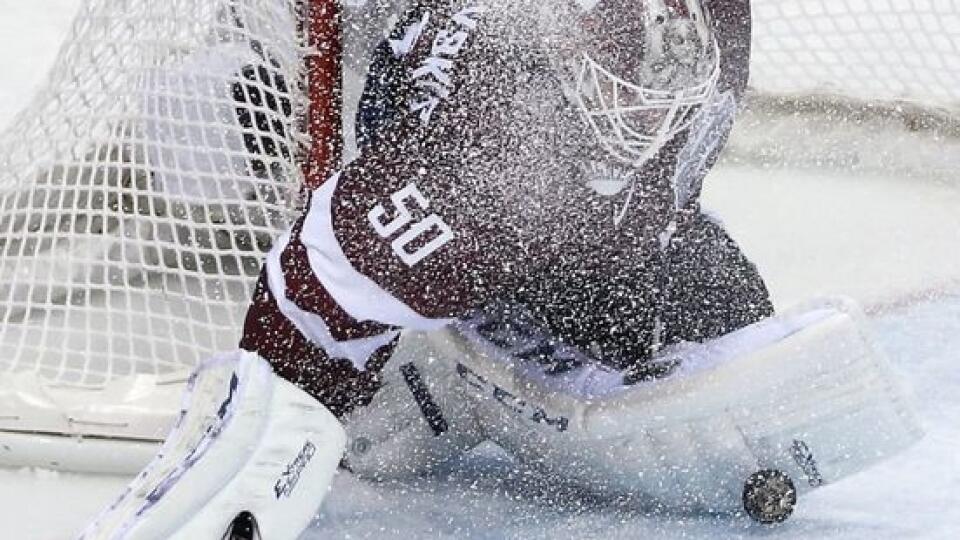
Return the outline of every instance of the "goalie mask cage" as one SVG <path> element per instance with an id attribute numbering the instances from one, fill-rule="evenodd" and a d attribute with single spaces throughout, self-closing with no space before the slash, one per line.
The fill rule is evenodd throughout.
<path id="1" fill-rule="evenodd" d="M 274 238 L 299 214 L 304 186 L 317 184 L 340 157 L 341 60 L 362 67 L 362 58 L 341 58 L 340 11 L 350 22 L 346 41 L 363 22 L 363 1 L 308 0 L 82 0 L 79 12 L 41 91 L 0 137 L 0 405 L 20 388 L 5 382 L 25 373 L 51 387 L 96 391 L 112 380 L 135 374 L 161 374 L 183 371 L 213 353 L 235 348 L 262 259 Z M 960 102 L 960 4 L 953 0 L 754 0 L 753 101 L 760 122 L 771 115 L 763 111 L 810 111 L 818 130 L 825 122 L 860 123 L 865 115 L 877 116 L 911 132 L 955 133 Z"/>

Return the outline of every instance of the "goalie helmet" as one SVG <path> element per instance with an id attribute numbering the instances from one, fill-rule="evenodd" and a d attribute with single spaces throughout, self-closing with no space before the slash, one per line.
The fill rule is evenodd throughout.
<path id="1" fill-rule="evenodd" d="M 602 147 L 620 162 L 632 166 L 640 166 L 656 154 L 664 144 L 691 125 L 701 109 L 714 95 L 720 74 L 719 51 L 708 11 L 700 0 L 576 0 L 577 37 L 570 42 L 573 46 L 561 53 L 564 92 L 577 106 Z"/>

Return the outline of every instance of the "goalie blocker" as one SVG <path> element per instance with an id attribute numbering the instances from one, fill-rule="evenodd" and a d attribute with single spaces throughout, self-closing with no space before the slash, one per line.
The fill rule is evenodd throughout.
<path id="1" fill-rule="evenodd" d="M 416 474 L 482 440 L 490 438 L 523 461 L 550 474 L 605 495 L 695 511 L 747 513 L 759 522 L 774 523 L 788 519 L 800 494 L 837 481 L 904 450 L 923 435 L 904 391 L 865 335 L 858 308 L 845 300 L 804 307 L 703 344 L 685 344 L 662 352 L 659 363 L 669 376 L 626 385 L 624 373 L 602 366 L 576 350 L 553 341 L 534 326 L 488 312 L 443 332 L 407 335 L 386 370 L 397 384 L 388 384 L 359 422 L 346 422 L 350 440 L 347 460 L 357 473 L 378 477 Z M 415 387 L 398 374 L 398 365 L 411 363 L 428 388 L 426 409 L 416 396 Z"/>

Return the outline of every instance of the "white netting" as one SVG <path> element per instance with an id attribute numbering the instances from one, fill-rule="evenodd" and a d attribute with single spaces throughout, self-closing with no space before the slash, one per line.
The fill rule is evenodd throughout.
<path id="1" fill-rule="evenodd" d="M 895 101 L 902 100 L 929 106 L 960 108 L 960 3 L 956 0 L 753 0 L 754 35 L 751 85 L 761 92 L 800 96 L 823 94 L 844 96 L 865 100 Z"/>
<path id="2" fill-rule="evenodd" d="M 305 106 L 300 74 L 304 54 L 300 0 L 85 0 L 44 89 L 0 138 L 0 372 L 30 370 L 59 382 L 91 385 L 132 372 L 156 372 L 190 365 L 213 352 L 235 348 L 244 312 L 264 254 L 275 235 L 295 217 L 302 176 L 295 158 L 307 142 L 295 119 Z M 955 108 L 960 104 L 960 4 L 955 0 L 754 0 L 753 87 L 761 92 L 795 96 L 833 94 L 864 102 L 906 100 L 923 106 Z M 364 18 L 348 18 L 348 33 L 362 28 Z M 356 11 L 363 0 L 348 0 L 345 6 Z"/>
<path id="3" fill-rule="evenodd" d="M 946 0 L 753 0 L 754 33 L 750 82 L 753 92 L 725 154 L 731 162 L 746 162 L 768 166 L 806 168 L 831 168 L 842 174 L 880 174 L 906 179 L 933 179 L 952 182 L 960 165 L 960 1 Z"/>
<path id="4" fill-rule="evenodd" d="M 0 370 L 32 370 L 57 381 L 86 385 L 133 372 L 157 372 L 193 364 L 204 356 L 236 346 L 243 315 L 264 254 L 274 236 L 291 221 L 299 194 L 302 175 L 292 156 L 304 142 L 294 119 L 305 103 L 298 83 L 303 54 L 298 8 L 293 0 L 91 0 L 85 1 L 42 91 L 0 138 Z"/>

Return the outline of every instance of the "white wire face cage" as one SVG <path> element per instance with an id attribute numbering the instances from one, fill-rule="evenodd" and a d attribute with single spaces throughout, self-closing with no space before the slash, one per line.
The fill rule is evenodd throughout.
<path id="1" fill-rule="evenodd" d="M 588 55 L 583 54 L 576 87 L 576 101 L 584 117 L 594 131 L 598 142 L 613 156 L 620 161 L 633 166 L 641 165 L 653 156 L 666 143 L 693 123 L 704 104 L 710 100 L 716 90 L 720 73 L 718 60 L 707 80 L 697 85 L 679 90 L 656 90 L 626 81 L 607 70 Z"/>
<path id="2" fill-rule="evenodd" d="M 682 81 L 657 81 L 655 71 L 647 68 L 646 63 L 671 61 L 663 56 L 664 44 L 650 41 L 663 38 L 664 34 L 653 27 L 662 24 L 667 9 L 661 0 L 643 0 L 647 6 L 651 32 L 649 36 L 637 36 L 638 41 L 646 39 L 646 53 L 659 58 L 637 58 L 633 73 L 641 73 L 644 80 L 628 81 L 600 63 L 589 52 L 582 52 L 572 62 L 574 86 L 564 85 L 568 94 L 594 132 L 598 142 L 608 153 L 619 161 L 631 166 L 639 166 L 654 156 L 662 146 L 693 123 L 702 108 L 715 94 L 720 74 L 719 48 L 709 28 L 709 19 L 698 9 L 693 21 L 701 38 L 709 40 L 698 52 L 703 58 L 695 59 L 696 73 Z M 686 4 L 698 7 L 698 0 L 686 0 Z"/>

